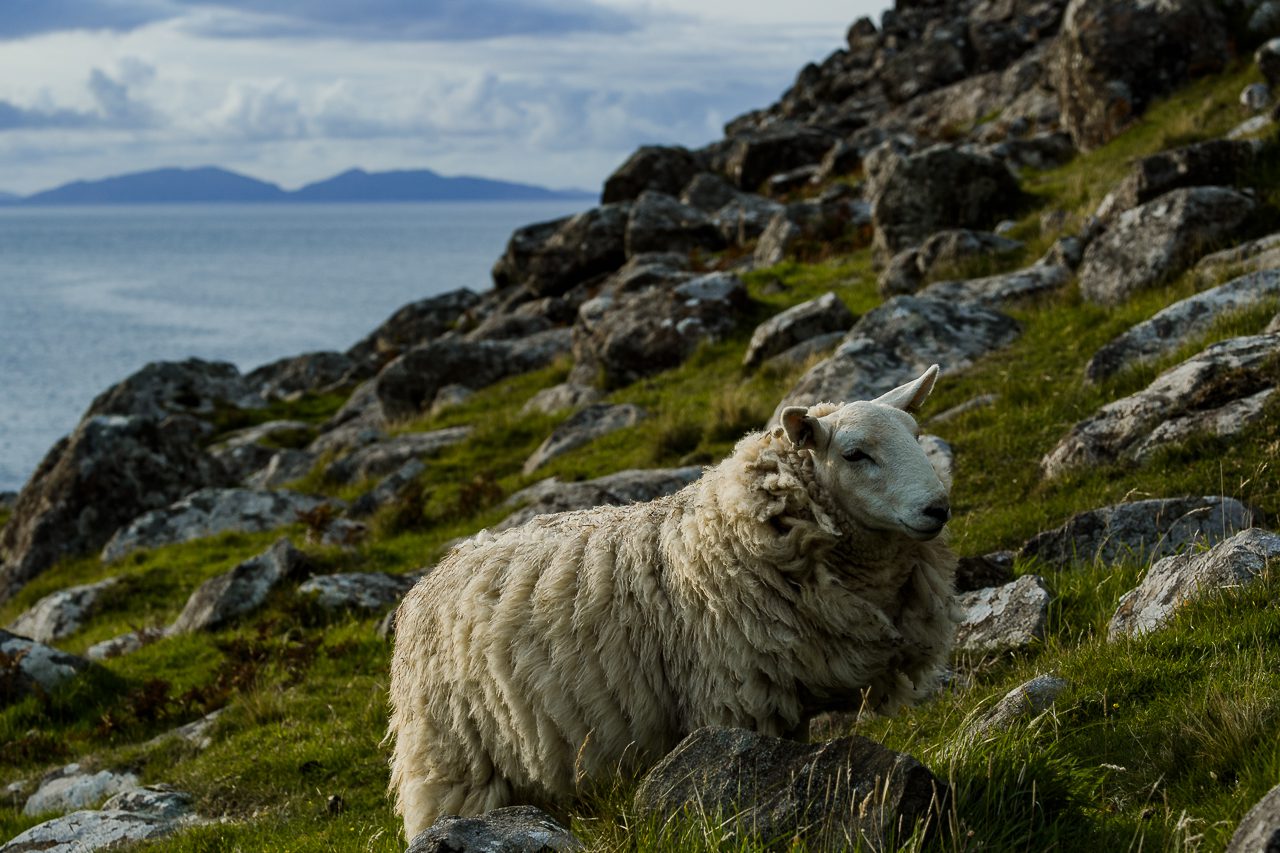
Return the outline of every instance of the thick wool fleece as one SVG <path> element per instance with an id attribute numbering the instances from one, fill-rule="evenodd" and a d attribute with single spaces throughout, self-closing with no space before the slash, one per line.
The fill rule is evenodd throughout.
<path id="1" fill-rule="evenodd" d="M 485 533 L 457 548 L 410 592 L 398 610 L 391 684 L 392 787 L 410 839 L 441 814 L 476 814 L 517 801 L 559 803 L 588 782 L 646 768 L 699 726 L 738 726 L 771 735 L 802 734 L 809 715 L 833 708 L 892 710 L 929 690 L 949 652 L 955 628 L 951 601 L 955 559 L 945 543 L 859 529 L 819 491 L 809 453 L 795 450 L 780 430 L 745 437 L 731 456 L 682 491 L 652 502 L 539 517 L 494 537 Z"/>

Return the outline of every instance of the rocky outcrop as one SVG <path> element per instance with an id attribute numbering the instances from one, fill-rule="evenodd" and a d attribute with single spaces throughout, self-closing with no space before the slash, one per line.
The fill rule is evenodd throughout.
<path id="1" fill-rule="evenodd" d="M 1051 452 L 1044 457 L 1040 466 L 1046 477 L 1053 478 L 1080 466 L 1095 466 L 1121 460 L 1142 461 L 1166 444 L 1182 441 L 1195 434 L 1234 435 L 1260 416 L 1262 406 L 1280 382 L 1273 369 L 1280 351 L 1280 335 L 1266 334 L 1229 339 L 1212 345 L 1200 353 L 1159 375 L 1146 389 L 1103 406 L 1096 414 L 1076 424 Z"/>
<path id="2" fill-rule="evenodd" d="M 325 610 L 356 610 L 372 612 L 379 612 L 395 605 L 422 576 L 421 574 L 393 575 L 377 572 L 359 572 L 313 576 L 298 587 L 298 594 Z"/>
<path id="3" fill-rule="evenodd" d="M 1042 579 L 1033 575 L 1025 575 L 1006 585 L 961 593 L 956 596 L 956 604 L 962 614 L 955 640 L 955 649 L 962 652 L 987 653 L 1007 651 L 1024 647 L 1043 639 L 1051 596 Z"/>
<path id="4" fill-rule="evenodd" d="M 766 840 L 804 838 L 816 849 L 844 849 L 864 845 L 880 850 L 890 838 L 906 838 L 920 824 L 935 826 L 948 795 L 947 787 L 912 757 L 888 749 L 858 735 L 817 744 L 798 743 L 730 728 L 703 728 L 692 733 L 645 775 L 634 795 L 634 810 L 655 822 L 676 816 L 687 808 L 708 815 L 734 816 L 740 831 Z"/>
<path id="5" fill-rule="evenodd" d="M 325 478 L 339 484 L 356 483 L 390 474 L 409 462 L 439 453 L 443 450 L 466 440 L 472 433 L 471 426 L 459 426 L 418 433 L 407 433 L 363 446 L 340 458 L 325 468 Z"/>
<path id="6" fill-rule="evenodd" d="M 283 491 L 262 491 L 246 489 L 202 489 L 163 509 L 146 513 L 115 534 L 102 551 L 103 562 L 114 562 L 139 549 L 149 549 L 230 532 L 254 533 L 262 532 L 297 523 L 301 515 L 312 511 L 327 502 L 325 498 Z"/>
<path id="7" fill-rule="evenodd" d="M 527 459 L 523 467 L 523 474 L 528 475 L 555 458 L 607 434 L 634 425 L 646 416 L 644 410 L 632 404 L 594 404 L 579 411 L 558 425 L 552 432 Z"/>
<path id="8" fill-rule="evenodd" d="M 104 594 L 118 583 L 118 578 L 108 578 L 96 583 L 70 587 L 43 597 L 16 618 L 7 628 L 14 633 L 41 643 L 50 643 L 76 633 L 93 613 Z"/>
<path id="9" fill-rule="evenodd" d="M 105 769 L 94 772 L 82 768 L 80 764 L 70 764 L 48 774 L 42 779 L 36 791 L 27 799 L 22 812 L 28 817 L 53 813 L 62 814 L 99 804 L 115 794 L 138 787 L 139 778 L 131 772 L 115 772 Z"/>
<path id="10" fill-rule="evenodd" d="M 480 301 L 480 297 L 470 290 L 459 289 L 404 305 L 366 337 L 349 349 L 345 355 L 355 360 L 380 366 L 403 352 L 438 338 L 453 328 L 463 315 Z"/>
<path id="11" fill-rule="evenodd" d="M 494 285 L 499 289 L 521 287 L 538 296 L 557 296 L 590 279 L 616 270 L 625 260 L 625 234 L 630 211 L 630 202 L 604 205 L 567 218 L 526 226 L 514 232 L 503 255 L 493 268 Z"/>
<path id="12" fill-rule="evenodd" d="M 178 618 L 166 631 L 172 635 L 214 629 L 258 608 L 276 586 L 287 580 L 299 580 L 308 573 L 311 564 L 305 555 L 295 549 L 287 539 L 280 539 L 266 552 L 241 563 L 230 571 L 206 581 L 190 596 Z"/>
<path id="13" fill-rule="evenodd" d="M 171 415 L 190 415 L 197 418 L 211 418 L 219 407 L 260 408 L 264 403 L 234 365 L 224 362 L 210 362 L 198 359 L 190 359 L 180 362 L 152 362 L 95 398 L 84 416 L 86 420 L 98 415 L 139 416 L 159 421 Z"/>
<path id="14" fill-rule="evenodd" d="M 1234 498 L 1221 496 L 1194 496 L 1133 501 L 1081 512 L 1059 527 L 1036 535 L 1023 546 L 1020 556 L 1060 566 L 1097 562 L 1106 564 L 1127 560 L 1144 563 L 1196 547 L 1208 546 L 1251 526 L 1254 516 L 1249 508 Z"/>
<path id="15" fill-rule="evenodd" d="M 1052 79 L 1059 96 L 1063 123 L 1081 150 L 1092 150 L 1116 136 L 1143 113 L 1152 100 L 1194 77 L 1221 70 L 1229 58 L 1228 34 L 1221 6 L 1212 0 L 1169 0 L 1165 2 L 1113 2 L 1109 0 L 1072 0 L 1065 11 L 1056 54 L 1052 62 Z"/>
<path id="16" fill-rule="evenodd" d="M 1203 186 L 1174 190 L 1143 205 L 1123 212 L 1107 230 L 1086 248 L 1078 276 L 1081 294 L 1089 301 L 1104 305 L 1116 305 L 1138 291 L 1159 284 L 1191 266 L 1210 249 L 1232 237 L 1254 211 L 1256 205 L 1252 199 L 1232 189 Z"/>
<path id="17" fill-rule="evenodd" d="M 1146 203 L 1175 189 L 1199 186 L 1222 186 L 1229 187 L 1247 185 L 1260 148 L 1258 142 L 1218 139 L 1156 153 L 1138 160 L 1127 175 L 1102 201 L 1096 215 L 1105 222 L 1122 212 Z"/>
<path id="18" fill-rule="evenodd" d="M 802 342 L 826 333 L 847 331 L 854 322 L 854 317 L 841 300 L 831 291 L 819 297 L 792 307 L 775 315 L 757 327 L 749 343 L 743 361 L 744 367 L 753 368 L 765 360 Z"/>
<path id="19" fill-rule="evenodd" d="M 726 240 L 709 216 L 696 208 L 684 204 L 672 196 L 659 192 L 645 191 L 633 202 L 625 231 L 625 253 L 628 258 L 649 252 L 667 252 L 686 253 L 696 250 L 711 252 L 724 248 Z"/>
<path id="20" fill-rule="evenodd" d="M 1148 320 L 1134 326 L 1102 347 L 1087 364 L 1084 375 L 1091 381 L 1101 381 L 1124 369 L 1149 363 L 1176 351 L 1184 344 L 1209 331 L 1218 318 L 1280 296 L 1280 270 L 1267 270 L 1246 275 L 1174 303 L 1155 314 Z"/>
<path id="21" fill-rule="evenodd" d="M 1197 275 L 1204 279 L 1211 279 L 1228 273 L 1243 274 L 1280 268 L 1280 233 L 1275 233 L 1246 243 L 1205 256 L 1195 265 Z"/>
<path id="22" fill-rule="evenodd" d="M 348 389 L 358 381 L 368 377 L 370 370 L 348 354 L 331 351 L 319 351 L 281 359 L 256 368 L 243 378 L 248 388 L 265 400 L 291 400 L 303 394 Z"/>
<path id="23" fill-rule="evenodd" d="M 49 692 L 64 684 L 89 667 L 88 661 L 4 630 L 0 629 L 0 706 L 5 706 L 38 690 Z"/>
<path id="24" fill-rule="evenodd" d="M 966 229 L 951 229 L 936 233 L 919 246 L 907 249 L 893 256 L 880 276 L 878 284 L 880 293 L 884 296 L 915 293 L 927 283 L 937 280 L 966 260 L 1010 254 L 1022 248 L 1022 244 L 989 232 L 974 231 Z"/>
<path id="25" fill-rule="evenodd" d="M 743 135 L 732 140 L 725 158 L 724 171 L 728 178 L 742 190 L 755 191 L 770 176 L 808 165 L 817 165 L 836 141 L 834 137 L 821 129 L 798 126 L 780 126 L 764 132 Z"/>
<path id="26" fill-rule="evenodd" d="M 1180 607 L 1215 590 L 1244 586 L 1254 581 L 1270 561 L 1280 558 L 1280 535 L 1257 528 L 1249 528 L 1218 544 L 1207 552 L 1181 554 L 1167 557 L 1152 565 L 1140 584 L 1122 597 L 1108 627 L 1108 639 L 1146 634 L 1158 629 L 1171 620 Z"/>
<path id="27" fill-rule="evenodd" d="M 492 529 L 496 532 L 520 525 L 538 515 L 585 509 L 597 506 L 614 506 L 651 500 L 677 491 L 700 477 L 703 469 L 695 466 L 670 469 L 632 469 L 581 482 L 563 482 L 554 477 L 543 480 L 512 495 L 505 502 L 506 506 L 518 508 Z"/>
<path id="28" fill-rule="evenodd" d="M 995 307 L 1020 299 L 1058 289 L 1071 280 L 1072 270 L 1064 265 L 1039 263 L 1027 268 L 982 278 L 953 281 L 940 281 L 925 288 L 920 292 L 920 296 L 946 301 L 969 303 Z"/>
<path id="29" fill-rule="evenodd" d="M 772 423 L 787 405 L 811 405 L 824 400 L 870 400 L 918 375 L 937 362 L 945 373 L 963 368 L 982 356 L 1012 342 L 1020 332 L 1017 323 L 1007 316 L 979 306 L 951 303 L 914 296 L 898 296 L 867 313 L 853 326 L 833 355 L 809 370 L 785 396 L 775 411 Z"/>
<path id="30" fill-rule="evenodd" d="M 678 195 L 703 168 L 698 158 L 685 148 L 677 146 L 641 146 L 616 170 L 605 181 L 601 199 L 602 203 L 607 204 L 635 199 L 647 190 L 672 195 Z"/>
<path id="31" fill-rule="evenodd" d="M 419 487 L 418 478 L 426 469 L 426 465 L 419 459 L 411 458 L 379 482 L 375 487 L 352 502 L 347 514 L 353 518 L 364 518 L 373 514 L 383 507 L 403 498 Z"/>
<path id="32" fill-rule="evenodd" d="M 539 413 L 548 415 L 567 410 L 575 410 L 598 401 L 601 396 L 601 391 L 593 386 L 566 382 L 536 392 L 521 409 L 522 414 Z"/>
<path id="33" fill-rule="evenodd" d="M 199 818 L 192 812 L 189 795 L 165 786 L 152 786 L 121 792 L 104 803 L 101 810 L 93 811 L 82 810 L 42 823 L 19 834 L 0 847 L 0 853 L 88 853 L 161 838 L 171 834 L 181 827 L 198 822 Z"/>
<path id="34" fill-rule="evenodd" d="M 407 853 L 563 853 L 585 850 L 585 846 L 568 830 L 540 808 L 522 805 L 496 809 L 477 817 L 443 816 L 411 840 Z"/>
<path id="35" fill-rule="evenodd" d="M 10 519 L 0 533 L 0 602 L 9 599 L 21 586 L 62 558 L 91 553 L 101 548 L 117 530 L 149 510 L 160 508 L 201 487 L 223 485 L 226 476 L 217 462 L 197 447 L 199 432 L 191 419 L 169 418 L 161 422 L 139 416 L 100 416 L 87 417 L 72 435 L 55 444 L 21 492 Z"/>

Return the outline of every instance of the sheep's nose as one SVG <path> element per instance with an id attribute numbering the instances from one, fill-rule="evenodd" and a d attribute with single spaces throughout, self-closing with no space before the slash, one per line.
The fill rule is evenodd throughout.
<path id="1" fill-rule="evenodd" d="M 944 524 L 950 519 L 950 508 L 948 502 L 941 502 L 930 506 L 922 511 L 924 515 L 938 522 L 939 526 Z"/>

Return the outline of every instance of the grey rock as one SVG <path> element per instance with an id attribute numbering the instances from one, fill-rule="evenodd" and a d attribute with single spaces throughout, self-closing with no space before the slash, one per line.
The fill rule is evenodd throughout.
<path id="1" fill-rule="evenodd" d="M 776 174 L 768 178 L 765 184 L 766 191 L 772 196 L 781 196 L 805 186 L 818 183 L 818 176 L 821 168 L 819 164 L 808 164 L 788 171 Z"/>
<path id="2" fill-rule="evenodd" d="M 600 289 L 601 293 L 614 296 L 660 287 L 674 287 L 694 277 L 688 270 L 689 260 L 687 255 L 664 252 L 647 252 L 633 256 L 618 270 L 607 278 Z"/>
<path id="3" fill-rule="evenodd" d="M 265 400 L 286 400 L 293 399 L 303 394 L 334 390 L 353 385 L 357 379 L 367 378 L 368 370 L 362 370 L 357 361 L 347 354 L 331 351 L 321 351 L 308 353 L 278 360 L 254 369 L 243 378 L 247 386 Z"/>
<path id="4" fill-rule="evenodd" d="M 159 421 L 171 415 L 189 415 L 200 418 L 211 417 L 220 407 L 259 408 L 264 404 L 234 365 L 226 362 L 210 362 L 198 359 L 190 359 L 180 362 L 152 362 L 102 393 L 93 401 L 84 417 L 88 419 L 99 415 L 140 416 Z"/>
<path id="5" fill-rule="evenodd" d="M 157 736 L 148 742 L 148 746 L 159 746 L 168 741 L 177 740 L 187 743 L 199 750 L 209 749 L 213 742 L 212 730 L 218 718 L 226 711 L 225 707 L 211 712 L 190 722 L 174 728 Z M 121 798 L 146 794 L 146 790 L 127 792 Z"/>
<path id="6" fill-rule="evenodd" d="M 803 237 L 803 230 L 783 212 L 778 212 L 773 216 L 768 225 L 760 236 L 753 257 L 754 263 L 761 267 L 776 265 L 786 259 L 792 246 Z"/>
<path id="7" fill-rule="evenodd" d="M 1147 634 L 1165 625 L 1182 606 L 1215 590 L 1247 585 L 1257 578 L 1269 561 L 1280 557 L 1280 535 L 1257 528 L 1249 528 L 1216 545 L 1209 552 L 1179 554 L 1167 557 L 1152 565 L 1140 584 L 1122 597 L 1108 627 L 1108 639 Z"/>
<path id="8" fill-rule="evenodd" d="M 1008 692 L 997 704 L 966 727 L 961 739 L 969 740 L 982 737 L 990 733 L 1004 731 L 1021 720 L 1035 717 L 1052 707 L 1060 695 L 1069 685 L 1065 680 L 1049 674 L 1041 674 Z"/>
<path id="9" fill-rule="evenodd" d="M 818 164 L 835 142 L 834 137 L 818 129 L 795 126 L 777 128 L 763 133 L 749 134 L 733 140 L 725 163 L 725 174 L 741 189 L 754 192 L 769 176 L 804 166 Z"/>
<path id="10" fill-rule="evenodd" d="M 1280 312 L 1270 322 L 1264 331 L 1264 334 L 1280 335 Z"/>
<path id="11" fill-rule="evenodd" d="M 611 432 L 635 425 L 646 416 L 644 410 L 632 404 L 594 404 L 579 411 L 556 427 L 526 461 L 523 467 L 523 473 L 528 475 L 551 460 Z"/>
<path id="12" fill-rule="evenodd" d="M 1247 29 L 1250 35 L 1257 37 L 1268 37 L 1280 30 L 1280 4 L 1273 0 L 1264 0 L 1260 2 L 1245 4 L 1254 7 L 1247 23 Z M 1269 79 L 1276 76 L 1276 70 L 1272 70 Z"/>
<path id="13" fill-rule="evenodd" d="M 1196 272 L 1204 279 L 1212 279 L 1229 273 L 1242 274 L 1280 268 L 1280 232 L 1205 256 L 1196 265 Z"/>
<path id="14" fill-rule="evenodd" d="M 1091 563 L 1109 564 L 1122 560 L 1136 560 L 1144 563 L 1196 547 L 1212 545 L 1253 524 L 1253 511 L 1236 499 L 1222 496 L 1194 496 L 1126 502 L 1078 513 L 1060 527 L 1036 535 L 1023 546 L 1020 553 L 1023 558 L 1036 558 L 1052 565 Z"/>
<path id="15" fill-rule="evenodd" d="M 926 283 L 938 279 L 941 273 L 970 258 L 1008 254 L 1022 248 L 1022 243 L 988 232 L 974 231 L 967 229 L 949 229 L 934 234 L 919 246 L 906 249 L 891 258 L 879 280 L 879 291 L 886 296 L 915 293 Z"/>
<path id="16" fill-rule="evenodd" d="M 1229 140 L 1256 141 L 1267 132 L 1276 124 L 1273 115 L 1263 114 L 1251 117 L 1228 131 L 1225 138 Z"/>
<path id="17" fill-rule="evenodd" d="M 586 509 L 598 506 L 612 506 L 647 501 L 676 492 L 701 476 L 702 469 L 695 466 L 670 469 L 632 469 L 581 482 L 563 482 L 554 477 L 545 479 L 510 496 L 505 502 L 505 506 L 518 507 L 509 516 L 493 528 L 495 532 L 518 526 L 539 515 Z"/>
<path id="18" fill-rule="evenodd" d="M 763 236 L 778 215 L 786 211 L 786 206 L 776 201 L 751 193 L 739 193 L 735 198 L 720 208 L 713 214 L 712 219 L 728 243 L 735 245 L 744 245 L 758 238 L 763 240 Z"/>
<path id="19" fill-rule="evenodd" d="M 8 627 L 10 631 L 41 643 L 49 643 L 74 634 L 93 613 L 102 594 L 118 582 L 118 578 L 108 578 L 96 583 L 70 587 L 43 597 L 16 618 Z"/>
<path id="20" fill-rule="evenodd" d="M 418 478 L 426 470 L 426 466 L 421 460 L 414 458 L 407 461 L 390 474 L 385 477 L 371 490 L 362 495 L 353 502 L 348 510 L 348 516 L 355 518 L 365 518 L 385 506 L 406 496 L 418 487 Z"/>
<path id="21" fill-rule="evenodd" d="M 86 650 L 85 657 L 91 661 L 101 661 L 129 654 L 141 648 L 148 643 L 161 639 L 165 636 L 165 630 L 161 628 L 145 628 L 128 632 L 92 645 Z"/>
<path id="22" fill-rule="evenodd" d="M 959 559 L 955 575 L 955 588 L 957 592 L 967 592 L 1004 586 L 1014 581 L 1012 568 L 1015 557 L 1012 551 L 1000 551 L 984 555 L 964 557 Z"/>
<path id="23" fill-rule="evenodd" d="M 6 705 L 38 690 L 52 691 L 89 667 L 88 661 L 4 630 L 0 628 L 0 660 L 4 661 L 5 680 L 0 683 L 0 705 Z"/>
<path id="24" fill-rule="evenodd" d="M 321 434 L 309 448 L 315 452 L 324 452 L 327 448 L 322 443 L 339 441 L 335 434 L 350 435 L 357 435 L 366 430 L 380 431 L 389 424 L 377 392 L 377 382 L 376 377 L 359 384 L 333 417 L 321 427 Z"/>
<path id="25" fill-rule="evenodd" d="M 1069 134 L 1055 131 L 1037 134 L 1029 137 L 1012 138 L 981 148 L 982 152 L 1002 161 L 1012 168 L 1019 170 L 1025 169 L 1044 170 L 1060 166 L 1070 161 L 1076 155 L 1076 148 Z"/>
<path id="26" fill-rule="evenodd" d="M 629 201 L 600 206 L 564 219 L 527 226 L 514 232 L 503 255 L 493 267 L 493 280 L 497 288 L 523 287 L 537 296 L 557 296 L 597 276 L 616 270 L 625 260 L 625 233 L 630 211 Z"/>
<path id="27" fill-rule="evenodd" d="M 1222 243 L 1234 235 L 1255 209 L 1254 200 L 1228 188 L 1202 186 L 1174 190 L 1136 208 L 1124 211 L 1115 220 L 1114 224 L 1087 247 L 1078 275 L 1081 293 L 1089 301 L 1104 305 L 1117 305 L 1138 291 L 1159 284 L 1193 265 L 1215 242 Z"/>
<path id="28" fill-rule="evenodd" d="M 707 814 L 735 815 L 740 830 L 771 843 L 801 835 L 816 849 L 846 849 L 865 844 L 872 849 L 881 849 L 891 837 L 907 837 L 919 822 L 934 823 L 948 794 L 947 787 L 914 758 L 885 748 L 859 735 L 816 744 L 805 744 L 728 728 L 701 728 L 690 735 L 643 777 L 633 799 L 638 814 L 657 821 L 674 817 L 689 807 Z"/>
<path id="29" fill-rule="evenodd" d="M 393 421 L 415 417 L 431 405 L 441 388 L 453 384 L 479 389 L 507 377 L 543 367 L 570 348 L 569 330 L 555 329 L 518 340 L 469 341 L 455 340 L 432 342 L 410 350 L 387 365 L 375 379 L 375 391 L 386 418 Z"/>
<path id="30" fill-rule="evenodd" d="M 372 572 L 368 573 L 343 573 L 313 576 L 298 587 L 299 595 L 313 600 L 317 605 L 326 610 L 351 610 L 380 611 L 396 604 L 420 578 L 421 574 L 399 575 Z"/>
<path id="31" fill-rule="evenodd" d="M 225 485 L 225 473 L 219 464 L 198 447 L 199 435 L 188 418 L 169 418 L 159 423 L 142 416 L 100 416 L 86 418 L 72 435 L 59 441 L 48 453 L 22 491 L 8 523 L 0 531 L 0 602 L 9 599 L 21 586 L 60 559 L 92 553 L 103 547 L 117 530 L 145 512 L 165 506 L 200 487 Z"/>
<path id="32" fill-rule="evenodd" d="M 380 639 L 386 641 L 394 640 L 396 616 L 399 607 L 393 607 L 380 619 L 378 624 L 375 629 L 375 635 Z"/>
<path id="33" fill-rule="evenodd" d="M 768 359 L 764 363 L 765 368 L 783 371 L 787 371 L 803 366 L 816 356 L 828 356 L 844 338 L 846 333 L 837 331 L 816 336 L 803 341 Z"/>
<path id="34" fill-rule="evenodd" d="M 318 454 L 306 450 L 286 449 L 274 453 L 264 467 L 245 478 L 244 484 L 247 488 L 257 490 L 276 490 L 287 484 L 304 477 L 312 470 L 318 458 Z"/>
<path id="35" fill-rule="evenodd" d="M 922 38 L 903 43 L 896 53 L 888 54 L 878 72 L 886 95 L 892 103 L 901 103 L 968 76 L 969 70 L 966 54 L 967 40 L 963 31 L 950 29 L 944 26 L 930 27 L 922 34 Z"/>
<path id="36" fill-rule="evenodd" d="M 412 460 L 437 454 L 441 451 L 466 440 L 472 432 L 471 426 L 459 426 L 418 433 L 407 433 L 362 447 L 330 464 L 324 471 L 326 479 L 336 483 L 354 483 L 389 474 Z"/>
<path id="37" fill-rule="evenodd" d="M 549 414 L 569 410 L 575 410 L 598 401 L 602 392 L 591 386 L 566 382 L 539 391 L 532 396 L 521 409 L 522 414 L 540 413 Z"/>
<path id="38" fill-rule="evenodd" d="M 167 630 L 171 635 L 214 629 L 261 606 L 271 591 L 283 581 L 303 578 L 309 569 L 309 562 L 303 554 L 295 549 L 287 539 L 280 539 L 267 551 L 238 565 L 230 571 L 206 581 L 190 596 L 178 618 Z"/>
<path id="39" fill-rule="evenodd" d="M 1068 267 L 1049 264 L 1036 264 L 1028 268 L 978 279 L 938 282 L 925 288 L 919 295 L 928 298 L 989 306 L 997 306 L 1022 298 L 1058 289 L 1072 279 L 1072 272 Z"/>
<path id="40" fill-rule="evenodd" d="M 404 305 L 363 339 L 348 350 L 346 355 L 354 360 L 379 366 L 406 351 L 441 337 L 455 326 L 465 313 L 479 303 L 481 297 L 470 290 L 459 289 Z"/>
<path id="41" fill-rule="evenodd" d="M 1083 259 L 1083 254 L 1086 247 L 1084 242 L 1081 238 L 1073 236 L 1066 236 L 1057 239 L 1038 263 L 1042 265 L 1052 265 L 1061 266 L 1073 271 L 1078 269 Z"/>
<path id="42" fill-rule="evenodd" d="M 1255 53 L 1254 58 L 1268 85 L 1272 87 L 1280 86 L 1280 38 L 1272 38 L 1259 47 Z"/>
<path id="43" fill-rule="evenodd" d="M 681 202 L 709 214 L 714 213 L 738 197 L 739 191 L 721 176 L 707 172 L 701 172 L 690 180 L 679 196 Z"/>
<path id="44" fill-rule="evenodd" d="M 464 403 L 474 394 L 474 390 L 459 384 L 451 384 L 444 386 L 437 391 L 428 411 L 429 416 L 436 416 L 449 409 L 454 408 Z"/>
<path id="45" fill-rule="evenodd" d="M 1212 0 L 1168 0 L 1164 2 L 1114 2 L 1110 0 L 1071 0 L 1064 15 L 1058 47 L 1051 63 L 1051 77 L 1060 101 L 1063 123 L 1081 150 L 1092 150 L 1116 136 L 1143 113 L 1152 100 L 1176 88 L 1193 77 L 1222 70 L 1229 57 L 1228 32 L 1220 4 Z"/>
<path id="46" fill-rule="evenodd" d="M 525 805 L 496 809 L 477 817 L 443 816 L 411 841 L 407 853 L 559 853 L 586 849 L 580 840 L 541 809 Z"/>
<path id="47" fill-rule="evenodd" d="M 749 343 L 743 361 L 744 366 L 751 368 L 758 366 L 764 360 L 780 353 L 806 340 L 826 333 L 847 331 L 854 321 L 854 317 L 841 300 L 831 291 L 821 296 L 783 311 L 766 321 L 756 328 Z"/>
<path id="48" fill-rule="evenodd" d="M 147 512 L 116 533 L 103 549 L 101 557 L 104 562 L 114 562 L 139 549 L 148 549 L 212 536 L 226 532 L 257 533 L 297 523 L 301 514 L 308 513 L 329 501 L 325 498 L 284 491 L 263 491 L 247 489 L 201 489 L 164 509 Z"/>
<path id="49" fill-rule="evenodd" d="M 834 354 L 808 371 L 785 396 L 771 419 L 772 424 L 786 405 L 812 405 L 823 400 L 844 401 L 872 399 L 917 376 L 936 362 L 944 373 L 961 369 L 983 356 L 1012 342 L 1019 334 L 1018 324 L 1006 315 L 975 305 L 951 303 L 914 296 L 897 296 L 863 316 L 847 334 Z"/>
<path id="50" fill-rule="evenodd" d="M 104 811 L 116 810 L 168 820 L 176 820 L 189 816 L 191 810 L 190 803 L 191 796 L 170 786 L 161 784 L 123 790 L 106 801 L 102 807 Z M 213 716 L 222 712 L 214 712 Z"/>
<path id="51" fill-rule="evenodd" d="M 79 811 L 42 823 L 19 834 L 0 847 L 0 853 L 86 853 L 164 837 L 181 827 L 199 821 L 191 812 L 188 795 L 160 786 L 155 786 L 121 793 L 109 800 L 100 811 Z"/>
<path id="52" fill-rule="evenodd" d="M 1259 113 L 1267 109 L 1271 102 L 1271 92 L 1269 87 L 1262 83 L 1252 83 L 1243 89 L 1239 97 L 1239 103 L 1245 110 L 1251 113 Z"/>
<path id="53" fill-rule="evenodd" d="M 138 787 L 139 778 L 131 772 L 118 773 L 104 769 L 93 773 L 76 764 L 70 764 L 44 777 L 36 791 L 28 798 L 23 808 L 23 814 L 27 817 L 51 813 L 63 814 L 95 805 L 120 792 Z"/>
<path id="54" fill-rule="evenodd" d="M 317 532 L 314 528 L 307 531 L 307 542 L 329 547 L 335 547 L 347 549 L 353 549 L 367 538 L 370 529 L 365 523 L 348 518 L 340 518 L 329 519 L 323 526 L 323 530 L 317 536 Z"/>
<path id="55" fill-rule="evenodd" d="M 1238 825 L 1224 853 L 1268 853 L 1280 849 L 1280 784 L 1273 788 L 1257 803 L 1251 808 Z"/>
<path id="56" fill-rule="evenodd" d="M 951 483 L 954 463 L 954 451 L 950 444 L 940 437 L 935 435 L 923 434 L 918 437 L 918 442 L 924 450 L 929 462 L 944 482 Z"/>
<path id="57" fill-rule="evenodd" d="M 968 413 L 992 406 L 1000 399 L 999 394 L 990 393 L 980 395 L 950 408 L 931 417 L 928 421 L 931 425 L 945 423 Z"/>
<path id="58" fill-rule="evenodd" d="M 1011 583 L 998 587 L 982 589 L 958 594 L 955 600 L 962 614 L 955 641 L 955 647 L 958 651 L 981 653 L 998 652 L 1021 648 L 1043 639 L 1051 596 L 1042 579 L 1033 575 L 1024 575 Z"/>
<path id="59" fill-rule="evenodd" d="M 1280 349 L 1280 335 L 1261 335 L 1224 340 L 1160 374 L 1146 389 L 1103 406 L 1096 414 L 1076 424 L 1040 464 L 1045 477 L 1054 478 L 1081 466 L 1097 466 L 1122 459 L 1142 461 L 1169 441 L 1179 439 L 1197 428 L 1220 437 L 1236 434 L 1253 420 L 1266 396 L 1275 389 L 1275 378 L 1267 369 Z M 1240 403 L 1261 393 L 1263 397 Z"/>
<path id="60" fill-rule="evenodd" d="M 715 251 L 725 247 L 725 239 L 708 215 L 698 209 L 684 204 L 672 196 L 660 192 L 644 191 L 632 205 L 625 232 L 625 252 L 628 258 L 648 252 L 667 251 L 686 253 L 694 250 Z"/>
<path id="61" fill-rule="evenodd" d="M 305 444 L 314 437 L 315 429 L 312 425 L 299 421 L 277 420 L 260 424 L 233 432 L 225 437 L 210 449 L 211 455 L 220 462 L 232 480 L 241 481 L 265 467 L 279 450 L 280 444 Z"/>
<path id="62" fill-rule="evenodd" d="M 1134 326 L 1101 348 L 1088 363 L 1084 371 L 1090 381 L 1101 381 L 1126 368 L 1149 363 L 1175 351 L 1189 341 L 1210 330 L 1218 318 L 1280 296 L 1280 270 L 1266 270 L 1249 274 L 1179 301 L 1158 312 L 1148 320 Z"/>
<path id="63" fill-rule="evenodd" d="M 607 204 L 635 199 L 648 190 L 674 195 L 679 194 L 701 169 L 698 159 L 687 149 L 677 146 L 641 146 L 616 170 L 605 181 L 601 199 L 602 203 Z"/>
<path id="64" fill-rule="evenodd" d="M 1122 212 L 1146 203 L 1175 189 L 1202 186 L 1242 186 L 1250 180 L 1259 149 L 1257 142 L 1217 139 L 1156 153 L 1138 160 L 1125 177 L 1105 198 L 1095 214 L 1100 220 L 1109 221 Z"/>

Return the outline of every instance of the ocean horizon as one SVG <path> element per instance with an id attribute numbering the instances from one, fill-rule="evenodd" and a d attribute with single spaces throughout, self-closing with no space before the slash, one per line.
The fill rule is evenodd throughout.
<path id="1" fill-rule="evenodd" d="M 0 207 L 0 363 L 7 393 L 0 395 L 0 491 L 20 489 L 49 448 L 74 427 L 95 396 L 151 361 L 196 357 L 234 363 L 242 370 L 306 351 L 347 349 L 405 303 L 462 287 L 482 292 L 492 287 L 489 271 L 516 227 L 587 209 L 589 200 L 323 203 Z"/>

